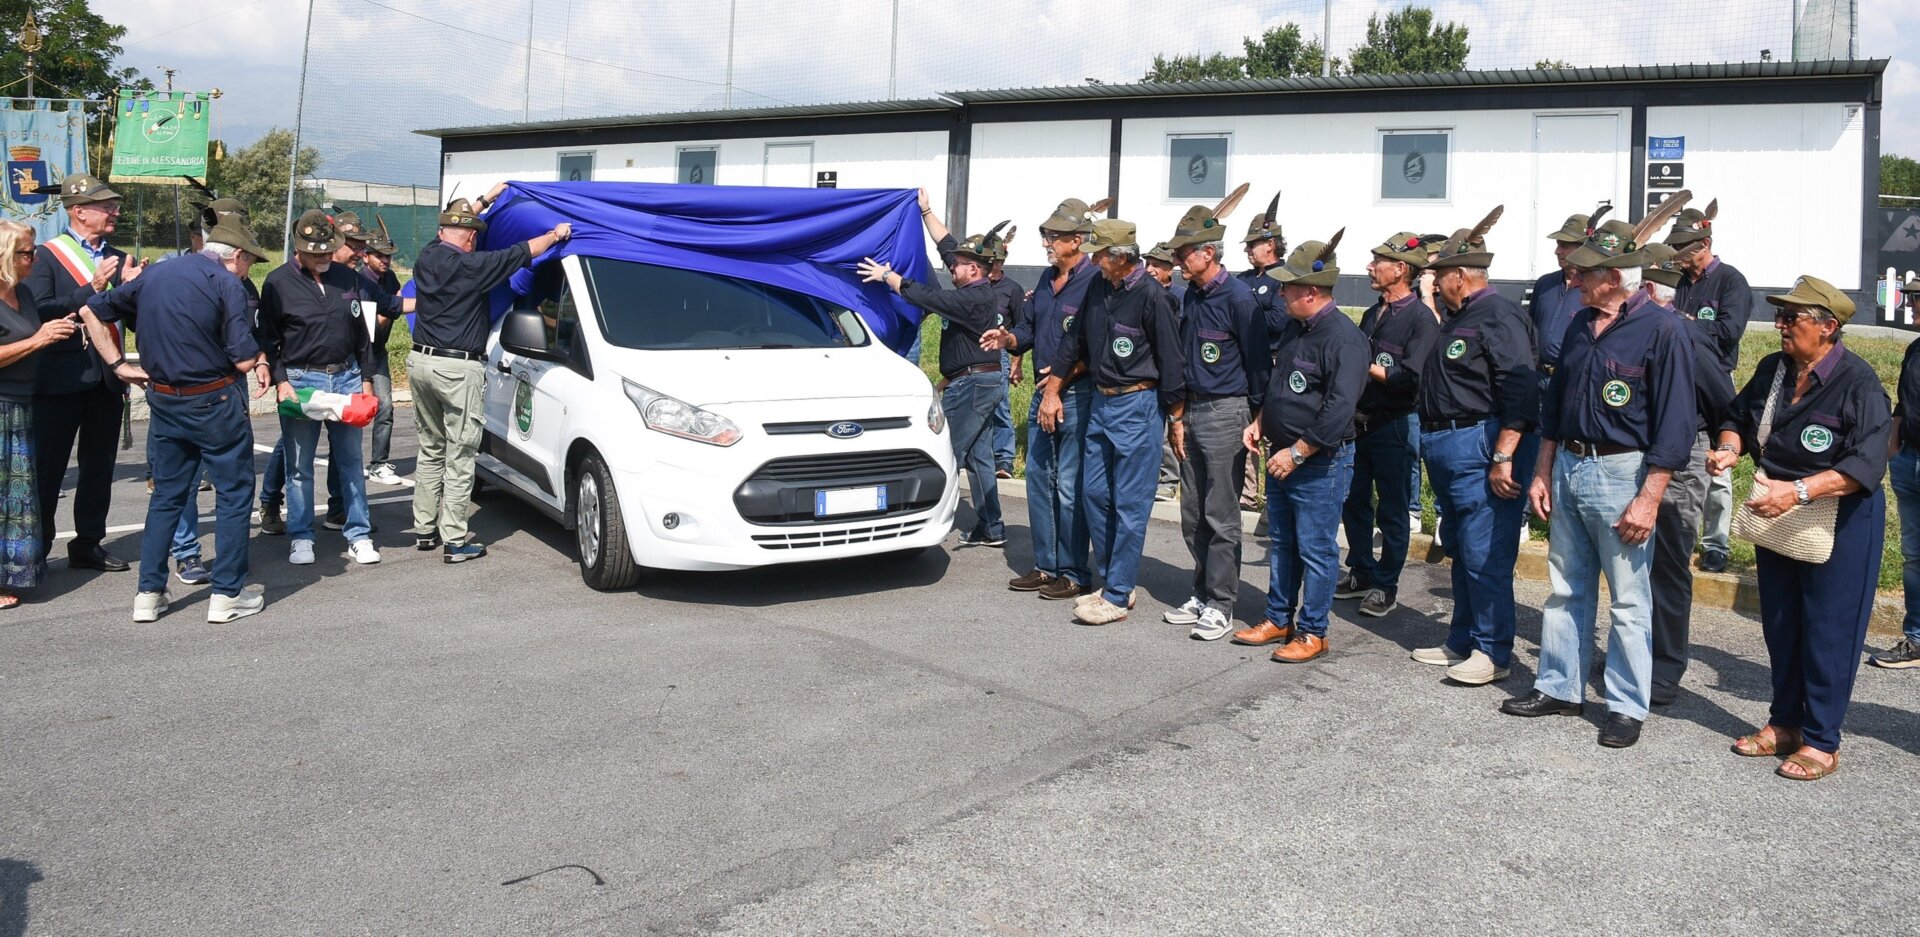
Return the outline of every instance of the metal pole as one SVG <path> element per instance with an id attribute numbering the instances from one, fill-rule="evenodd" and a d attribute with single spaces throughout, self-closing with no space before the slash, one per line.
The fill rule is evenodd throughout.
<path id="1" fill-rule="evenodd" d="M 892 22 L 889 73 L 889 101 L 897 98 L 897 63 L 899 28 L 899 0 L 893 0 L 892 7 Z"/>
<path id="2" fill-rule="evenodd" d="M 1786 58 L 1789 62 L 1798 60 L 1799 6 L 1799 0 L 1790 0 L 1790 35 L 1789 52 Z"/>
<path id="3" fill-rule="evenodd" d="M 732 81 L 734 54 L 735 26 L 735 17 L 737 10 L 737 0 L 730 0 L 729 7 L 729 20 L 724 100 L 723 107 L 730 109 L 732 96 Z"/>
<path id="4" fill-rule="evenodd" d="M 531 59 L 533 52 L 533 34 L 535 22 L 535 7 L 534 0 L 529 0 L 529 11 L 525 60 L 525 75 L 523 83 L 523 122 L 528 121 L 530 117 Z"/>
<path id="5" fill-rule="evenodd" d="M 1331 73 L 1332 47 L 1332 0 L 1324 0 L 1323 6 L 1324 10 L 1322 40 L 1323 50 L 1323 60 L 1321 72 L 1321 77 L 1330 77 Z"/>
<path id="6" fill-rule="evenodd" d="M 291 255 L 291 232 L 294 219 L 293 211 L 296 185 L 298 176 L 297 163 L 303 126 L 304 94 L 309 59 L 314 0 L 308 0 L 308 6 L 299 88 L 297 96 L 294 138 L 290 154 L 289 177 L 283 247 L 283 255 Z"/>
<path id="7" fill-rule="evenodd" d="M 35 68 L 34 61 L 34 57 L 32 53 L 28 53 L 26 57 L 26 95 L 30 98 L 34 97 L 35 83 L 34 85 L 35 76 L 34 72 Z"/>

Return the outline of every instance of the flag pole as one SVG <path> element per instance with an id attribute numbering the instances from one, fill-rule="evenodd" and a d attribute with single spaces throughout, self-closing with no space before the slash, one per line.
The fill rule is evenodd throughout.
<path id="1" fill-rule="evenodd" d="M 293 143 L 290 154 L 289 177 L 283 247 L 283 256 L 291 254 L 291 235 L 294 218 L 293 214 L 296 184 L 298 176 L 297 165 L 301 139 L 305 84 L 307 76 L 310 47 L 314 0 L 308 0 L 308 6 L 304 39 L 301 70 L 297 100 Z"/>

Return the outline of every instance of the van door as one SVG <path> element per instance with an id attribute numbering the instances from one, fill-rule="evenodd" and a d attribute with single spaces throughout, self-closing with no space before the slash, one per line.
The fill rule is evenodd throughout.
<path id="1" fill-rule="evenodd" d="M 548 346 L 558 360 L 528 358 L 508 352 L 499 346 L 497 329 L 490 350 L 488 366 L 487 425 L 483 450 L 507 471 L 502 475 L 555 508 L 564 509 L 564 446 L 569 401 L 584 393 L 591 382 L 591 370 L 580 331 L 579 312 L 564 271 L 576 262 L 571 257 L 542 270 L 531 293 L 520 301 L 538 310 L 547 323 Z"/>

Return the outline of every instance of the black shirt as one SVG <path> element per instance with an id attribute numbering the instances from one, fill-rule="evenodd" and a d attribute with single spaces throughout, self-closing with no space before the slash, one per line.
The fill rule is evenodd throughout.
<path id="1" fill-rule="evenodd" d="M 1001 279 L 991 282 L 995 290 L 1001 294 L 1004 302 L 1004 326 L 1010 330 L 1018 327 L 1026 317 L 1026 289 L 1009 277 L 1003 275 Z M 1020 354 L 1016 346 L 1009 354 Z"/>
<path id="2" fill-rule="evenodd" d="M 1088 288 L 1085 308 L 1073 320 L 1051 363 L 1053 375 L 1067 375 L 1076 361 L 1086 361 L 1096 387 L 1117 388 L 1148 381 L 1156 382 L 1163 407 L 1183 399 L 1185 387 L 1182 349 L 1175 306 L 1171 294 L 1148 274 L 1142 263 L 1116 285 L 1103 276 L 1097 277 Z"/>
<path id="3" fill-rule="evenodd" d="M 1697 413 L 1696 432 L 1711 433 L 1719 427 L 1725 415 L 1726 408 L 1736 394 L 1730 375 L 1721 369 L 1717 351 L 1709 336 L 1703 331 L 1692 327 L 1692 322 L 1669 305 L 1660 307 L 1678 319 L 1684 326 L 1693 360 L 1694 395 Z"/>
<path id="4" fill-rule="evenodd" d="M 1269 337 L 1270 351 L 1278 344 L 1280 334 L 1290 320 L 1281 297 L 1280 283 L 1264 275 L 1270 267 L 1255 267 L 1235 274 L 1235 278 L 1246 284 L 1254 302 L 1256 311 L 1263 317 Z"/>
<path id="5" fill-rule="evenodd" d="M 42 326 L 33 293 L 20 283 L 15 290 L 18 309 L 0 300 L 0 345 L 8 345 L 30 339 Z M 36 387 L 36 376 L 43 350 L 30 353 L 11 364 L 0 368 L 0 400 L 17 403 L 29 403 Z"/>
<path id="6" fill-rule="evenodd" d="M 1832 469 L 1859 483 L 1868 492 L 1878 487 L 1890 460 L 1886 445 L 1892 419 L 1886 395 L 1877 373 L 1864 360 L 1837 343 L 1813 368 L 1812 386 L 1798 404 L 1791 403 L 1796 380 L 1793 361 L 1782 351 L 1763 358 L 1745 388 L 1733 400 L 1719 429 L 1739 432 L 1744 450 L 1771 479 L 1793 482 Z M 1764 449 L 1758 445 L 1756 435 L 1776 369 L 1787 367 L 1774 412 L 1771 433 Z"/>
<path id="7" fill-rule="evenodd" d="M 500 250 L 466 252 L 437 239 L 429 242 L 419 253 L 414 270 L 416 297 L 414 340 L 423 345 L 477 355 L 483 355 L 491 324 L 488 293 L 532 260 L 524 241 Z"/>
<path id="8" fill-rule="evenodd" d="M 1205 285 L 1189 280 L 1182 294 L 1180 309 L 1180 327 L 1185 353 L 1185 377 L 1189 394 L 1207 397 L 1247 397 L 1250 408 L 1257 411 L 1264 402 L 1271 365 L 1271 343 L 1263 316 L 1259 313 L 1244 282 L 1221 270 L 1215 279 Z"/>
<path id="9" fill-rule="evenodd" d="M 104 385 L 119 389 L 123 386 L 90 346 L 88 338 L 82 330 L 38 352 L 40 362 L 36 378 L 36 392 L 42 394 L 76 393 Z M 36 248 L 35 263 L 24 284 L 38 299 L 37 312 L 43 322 L 77 312 L 94 294 L 91 282 L 79 283 L 45 243 Z M 126 261 L 126 252 L 105 245 L 96 262 L 118 257 L 123 266 Z M 109 279 L 109 290 L 120 285 L 123 272 L 117 268 Z M 85 242 L 81 241 L 81 250 L 86 250 Z"/>
<path id="10" fill-rule="evenodd" d="M 288 369 L 321 368 L 353 362 L 365 379 L 373 373 L 370 338 L 360 304 L 373 301 L 379 308 L 378 315 L 401 315 L 402 302 L 350 267 L 335 262 L 315 277 L 293 260 L 273 269 L 265 279 L 260 304 L 260 334 L 275 382 L 286 382 Z"/>
<path id="11" fill-rule="evenodd" d="M 1644 293 L 1637 293 L 1625 302 L 1616 319 L 1599 337 L 1592 334 L 1597 311 L 1588 307 L 1575 316 L 1559 349 L 1559 362 L 1541 407 L 1540 436 L 1545 439 L 1624 447 L 1645 453 L 1647 465 L 1679 471 L 1689 467 L 1698 417 L 1694 393 L 1692 343 L 1683 324 Z"/>
<path id="12" fill-rule="evenodd" d="M 1430 308 L 1411 291 L 1407 296 L 1390 304 L 1379 300 L 1365 311 L 1359 327 L 1368 340 L 1371 362 L 1384 368 L 1388 376 L 1385 382 L 1375 381 L 1369 376 L 1360 397 L 1357 411 L 1375 417 L 1403 414 L 1416 410 L 1421 374 L 1426 366 L 1439 332 L 1439 325 Z"/>
<path id="13" fill-rule="evenodd" d="M 1568 286 L 1564 272 L 1556 270 L 1539 278 L 1535 283 L 1528 301 L 1527 312 L 1534 329 L 1537 344 L 1536 363 L 1540 370 L 1543 386 L 1552 366 L 1557 364 L 1561 345 L 1573 316 L 1584 308 L 1578 286 Z"/>
<path id="14" fill-rule="evenodd" d="M 1276 345 L 1277 357 L 1260 415 L 1263 436 L 1277 447 L 1289 446 L 1302 439 L 1319 449 L 1334 447 L 1354 438 L 1354 415 L 1368 376 L 1368 340 L 1357 326 L 1331 302 L 1303 322 L 1289 316 Z"/>
<path id="15" fill-rule="evenodd" d="M 1900 369 L 1896 387 L 1897 398 L 1893 412 L 1894 417 L 1900 422 L 1901 446 L 1920 450 L 1920 340 L 1907 344 Z"/>
<path id="16" fill-rule="evenodd" d="M 965 369 L 973 366 L 999 363 L 999 352 L 980 349 L 979 340 L 983 333 L 1004 323 L 1006 294 L 983 277 L 959 288 L 948 290 L 911 280 L 902 280 L 899 293 L 907 302 L 941 319 L 939 342 L 939 371 L 945 377 L 952 378 Z"/>
<path id="17" fill-rule="evenodd" d="M 1431 421 L 1497 416 L 1502 427 L 1525 432 L 1531 428 L 1537 415 L 1538 393 L 1534 364 L 1535 346 L 1531 323 L 1512 301 L 1502 298 L 1491 285 L 1467 297 L 1461 310 L 1451 313 L 1441 325 L 1423 375 L 1419 397 L 1421 419 Z"/>
<path id="18" fill-rule="evenodd" d="M 1716 259 L 1712 260 L 1698 282 L 1684 276 L 1676 289 L 1675 308 L 1693 320 L 1694 326 L 1708 336 L 1716 349 L 1723 370 L 1730 373 L 1737 367 L 1740 343 L 1750 318 L 1753 300 L 1752 292 L 1745 277 L 1739 270 Z"/>
<path id="19" fill-rule="evenodd" d="M 250 319 L 248 296 L 241 280 L 204 252 L 156 265 L 122 287 L 94 295 L 87 304 L 102 321 L 133 321 L 141 337 L 141 365 L 154 382 L 176 386 L 196 386 L 236 375 L 235 365 L 259 354 Z"/>

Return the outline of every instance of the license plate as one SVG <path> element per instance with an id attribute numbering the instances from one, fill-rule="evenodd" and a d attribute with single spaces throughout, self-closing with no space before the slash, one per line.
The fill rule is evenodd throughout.
<path id="1" fill-rule="evenodd" d="M 848 514 L 879 512 L 887 509 L 887 495 L 885 486 L 866 487 L 816 491 L 815 504 L 816 518 Z"/>

